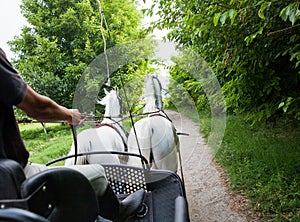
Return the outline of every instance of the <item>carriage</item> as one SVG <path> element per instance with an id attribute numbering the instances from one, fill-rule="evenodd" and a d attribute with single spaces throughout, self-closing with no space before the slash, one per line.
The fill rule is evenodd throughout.
<path id="1" fill-rule="evenodd" d="M 0 217 L 0 221 L 31 222 L 41 222 L 45 221 L 62 222 L 71 222 L 107 221 L 97 215 L 97 203 L 91 187 L 86 178 L 76 171 L 66 168 L 49 169 L 34 176 L 26 180 L 23 172 L 19 164 L 11 160 L 0 160 L 0 167 L 1 184 Z M 126 221 L 145 221 L 185 222 L 189 221 L 187 204 L 184 187 L 181 179 L 175 172 L 164 170 L 154 170 L 122 165 L 108 165 L 103 165 L 108 179 L 111 186 L 119 198 L 123 199 L 131 193 L 142 188 L 146 190 L 146 199 L 142 210 Z M 96 153 L 84 153 L 80 155 L 92 155 Z M 56 162 L 56 159 L 49 164 Z"/>
<path id="2" fill-rule="evenodd" d="M 0 221 L 25 222 L 44 222 L 48 221 L 55 222 L 97 222 L 108 221 L 98 215 L 98 207 L 96 198 L 93 189 L 87 179 L 78 172 L 68 168 L 55 168 L 49 169 L 26 179 L 20 165 L 12 160 L 0 160 Z M 67 156 L 56 159 L 46 164 L 49 166 L 57 162 L 65 160 L 74 160 L 76 165 L 77 158 L 84 157 L 113 155 L 126 157 L 121 159 L 135 159 L 141 164 L 138 166 L 121 163 L 101 163 L 105 170 L 106 176 L 111 187 L 119 199 L 124 199 L 130 194 L 142 188 L 146 191 L 146 197 L 144 203 L 137 213 L 125 221 L 148 222 L 189 222 L 188 206 L 183 178 L 183 175 L 179 176 L 176 172 L 168 169 L 152 169 L 153 162 L 153 153 L 109 150 L 88 150 L 85 152 L 77 152 L 71 153 Z M 152 159 L 149 163 L 149 157 L 144 157 L 144 153 L 152 155 Z M 160 112 L 154 112 L 155 116 Z"/>

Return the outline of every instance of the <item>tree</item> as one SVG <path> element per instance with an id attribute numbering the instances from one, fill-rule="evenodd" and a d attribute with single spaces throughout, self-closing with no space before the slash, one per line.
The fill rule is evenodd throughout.
<path id="1" fill-rule="evenodd" d="M 299 110 L 300 104 L 300 45 L 299 2 L 294 0 L 283 1 L 269 0 L 251 1 L 241 0 L 221 1 L 201 0 L 191 1 L 187 0 L 181 1 L 154 0 L 161 18 L 154 26 L 158 28 L 165 28 L 170 29 L 169 39 L 183 45 L 191 48 L 197 52 L 210 64 L 218 78 L 226 97 L 228 109 L 233 112 L 246 114 L 246 118 L 253 121 L 271 118 L 275 115 L 286 113 L 300 121 L 300 114 Z M 150 10 L 150 15 L 154 10 Z"/>
<path id="2" fill-rule="evenodd" d="M 12 49 L 17 55 L 14 64 L 26 81 L 37 91 L 52 98 L 57 102 L 68 107 L 71 107 L 76 85 L 83 72 L 96 56 L 104 52 L 104 43 L 101 31 L 101 17 L 100 6 L 97 0 L 22 0 L 22 13 L 27 20 L 29 25 L 23 28 L 20 35 L 10 42 Z M 101 1 L 106 21 L 109 29 L 103 24 L 102 28 L 103 34 L 107 42 L 107 47 L 113 47 L 109 39 L 113 39 L 113 44 L 117 44 L 136 39 L 141 37 L 142 30 L 140 30 L 141 16 L 135 7 L 134 0 L 106 0 Z"/>

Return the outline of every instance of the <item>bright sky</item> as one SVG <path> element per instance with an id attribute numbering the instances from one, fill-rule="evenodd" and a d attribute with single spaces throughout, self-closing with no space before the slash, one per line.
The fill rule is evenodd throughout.
<path id="1" fill-rule="evenodd" d="M 8 58 L 12 58 L 13 54 L 10 50 L 9 46 L 7 45 L 7 41 L 13 40 L 14 36 L 19 35 L 21 32 L 21 28 L 26 24 L 26 20 L 24 18 L 21 14 L 19 4 L 20 6 L 21 0 L 0 0 L 0 46 L 6 53 L 8 57 Z"/>
<path id="2" fill-rule="evenodd" d="M 10 50 L 9 46 L 7 45 L 7 41 L 13 40 L 14 36 L 18 35 L 21 33 L 21 29 L 26 23 L 26 19 L 22 16 L 20 8 L 21 0 L 0 0 L 0 46 L 6 53 L 8 58 L 10 59 L 14 57 L 14 55 Z M 167 33 L 164 31 L 156 31 L 155 34 L 159 39 Z M 146 3 L 146 7 L 151 5 L 152 0 L 147 0 Z M 145 24 L 147 24 L 150 19 L 151 21 L 150 17 L 145 20 Z"/>

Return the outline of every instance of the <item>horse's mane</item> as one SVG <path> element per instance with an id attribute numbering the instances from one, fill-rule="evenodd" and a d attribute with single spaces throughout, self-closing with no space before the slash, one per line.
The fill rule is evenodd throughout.
<path id="1" fill-rule="evenodd" d="M 159 110 L 162 110 L 163 109 L 162 94 L 162 87 L 161 83 L 158 78 L 157 75 L 154 75 L 152 79 L 154 84 L 155 94 L 156 101 L 156 105 Z"/>
<path id="2" fill-rule="evenodd" d="M 103 105 L 105 105 L 105 116 L 109 116 L 113 117 L 120 116 L 121 114 L 121 101 L 116 90 L 112 90 L 109 92 L 110 93 L 106 92 L 106 96 L 99 102 Z M 118 106 L 118 110 L 117 108 Z"/>
<path id="3" fill-rule="evenodd" d="M 149 75 L 147 74 L 146 76 L 144 92 L 144 99 L 146 100 L 146 104 L 144 108 L 144 113 L 158 111 L 159 109 L 157 104 L 158 96 L 159 89 L 157 89 L 157 81 L 154 81 L 154 77 L 153 75 Z"/>

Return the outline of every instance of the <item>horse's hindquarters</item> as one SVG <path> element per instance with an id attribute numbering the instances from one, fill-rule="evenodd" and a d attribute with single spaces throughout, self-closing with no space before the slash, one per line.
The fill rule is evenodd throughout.
<path id="1" fill-rule="evenodd" d="M 152 146 L 153 157 L 156 167 L 159 169 L 172 170 L 170 171 L 176 172 L 178 167 L 177 151 L 178 141 L 176 131 L 174 127 L 171 122 L 164 117 L 160 116 L 155 116 L 150 118 L 152 130 L 152 136 L 151 140 Z"/>
<path id="2" fill-rule="evenodd" d="M 77 139 L 77 143 L 78 147 L 77 153 L 82 153 L 98 151 L 124 151 L 125 147 L 122 139 L 118 133 L 111 127 L 107 126 L 105 126 L 98 128 L 93 128 L 84 130 L 78 134 Z M 104 164 L 102 163 L 111 164 L 121 164 L 117 155 L 109 154 L 94 154 L 92 155 L 77 157 L 77 164 L 83 164 L 87 163 L 94 164 Z M 74 158 L 70 158 L 66 160 L 65 165 L 74 165 Z M 75 147 L 73 142 L 69 155 L 75 154 Z"/>
<path id="3" fill-rule="evenodd" d="M 131 131 L 128 138 L 128 148 L 129 152 L 139 153 L 139 147 L 140 147 L 142 155 L 146 157 L 149 162 L 154 162 L 155 167 L 159 169 L 163 169 L 170 170 L 176 173 L 178 165 L 177 152 L 178 140 L 175 128 L 169 120 L 162 116 L 155 116 L 142 119 L 136 122 L 134 126 L 135 128 L 136 136 L 133 129 Z M 139 166 L 138 160 L 134 160 L 130 158 L 129 164 L 135 166 Z"/>

